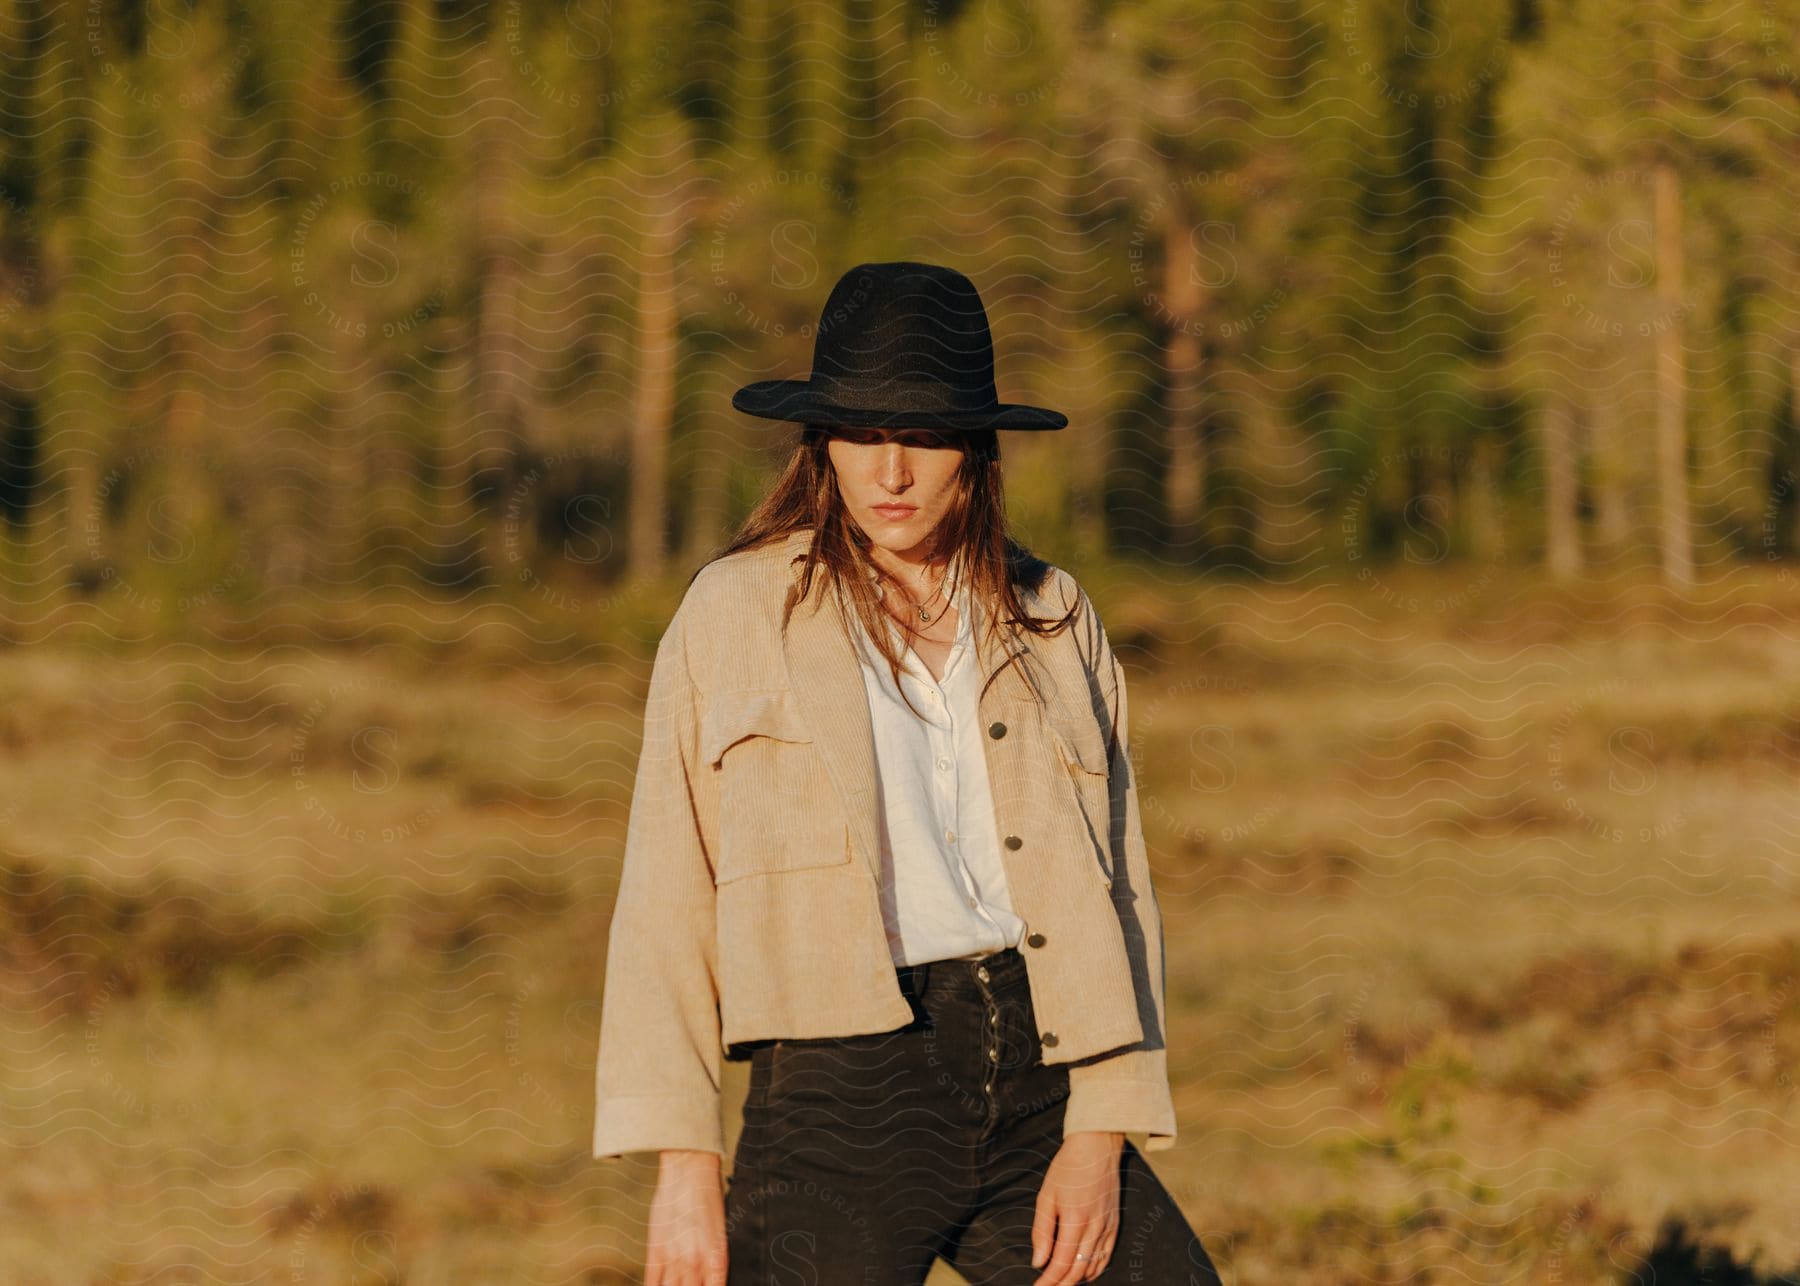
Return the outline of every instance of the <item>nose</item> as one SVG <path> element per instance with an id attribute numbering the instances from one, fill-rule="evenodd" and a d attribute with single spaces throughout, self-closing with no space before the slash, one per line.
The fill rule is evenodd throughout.
<path id="1" fill-rule="evenodd" d="M 881 454 L 877 475 L 878 482 L 886 489 L 893 491 L 903 488 L 910 483 L 910 470 L 905 448 L 898 443 L 890 441 L 878 448 Z"/>

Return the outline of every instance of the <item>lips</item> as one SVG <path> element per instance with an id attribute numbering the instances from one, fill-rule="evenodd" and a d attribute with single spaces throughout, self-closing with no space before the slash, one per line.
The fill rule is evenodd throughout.
<path id="1" fill-rule="evenodd" d="M 917 506 L 893 505 L 878 505 L 873 507 L 876 512 L 890 518 L 901 519 L 909 516 L 916 511 Z"/>

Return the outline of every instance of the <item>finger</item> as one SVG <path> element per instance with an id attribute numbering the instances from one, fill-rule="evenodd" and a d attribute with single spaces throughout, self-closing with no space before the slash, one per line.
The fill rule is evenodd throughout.
<path id="1" fill-rule="evenodd" d="M 1084 1276 L 1088 1261 L 1074 1259 L 1076 1252 L 1089 1253 L 1082 1249 L 1082 1243 L 1091 1239 L 1087 1230 L 1090 1225 L 1078 1225 L 1065 1220 L 1058 1226 L 1056 1242 L 1044 1275 L 1039 1280 L 1040 1286 L 1075 1286 Z"/>
<path id="2" fill-rule="evenodd" d="M 1109 1262 L 1115 1246 L 1118 1225 L 1115 1219 L 1097 1241 L 1095 1250 L 1089 1251 L 1090 1261 L 1084 1261 L 1088 1269 L 1087 1276 L 1082 1280 L 1091 1280 L 1099 1276 Z"/>
<path id="3" fill-rule="evenodd" d="M 1054 1199 L 1044 1190 L 1037 1200 L 1031 1232 L 1032 1253 L 1031 1264 L 1033 1268 L 1041 1268 L 1048 1260 L 1052 1250 L 1057 1220 L 1057 1206 Z"/>
<path id="4" fill-rule="evenodd" d="M 1103 1262 L 1100 1256 L 1101 1239 L 1097 1238 L 1077 1248 L 1084 1257 L 1075 1261 L 1075 1274 L 1074 1281 L 1078 1283 L 1092 1279 L 1101 1269 Z"/>

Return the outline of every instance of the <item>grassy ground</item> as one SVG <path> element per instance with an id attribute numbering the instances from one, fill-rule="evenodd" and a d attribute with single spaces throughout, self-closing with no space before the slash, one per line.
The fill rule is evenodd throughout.
<path id="1" fill-rule="evenodd" d="M 1089 581 L 1129 672 L 1133 748 L 1168 939 L 1171 1062 L 1183 1136 L 1155 1164 L 1232 1283 L 1625 1281 L 1668 1215 L 1741 1260 L 1800 1265 L 1800 917 L 1800 583 L 1784 568 L 1735 573 L 1679 603 L 1643 580 L 1549 590 L 1534 575 L 1430 568 L 1284 586 L 1143 576 Z M 215 603 L 175 619 L 125 602 L 8 613 L 0 697 L 0 1278 L 10 1283 L 634 1281 L 653 1159 L 602 1165 L 587 1158 L 601 966 L 648 664 L 666 593 L 595 605 L 433 606 L 404 598 L 248 615 Z M 744 1066 L 732 1064 L 726 1094 L 732 1132 Z"/>

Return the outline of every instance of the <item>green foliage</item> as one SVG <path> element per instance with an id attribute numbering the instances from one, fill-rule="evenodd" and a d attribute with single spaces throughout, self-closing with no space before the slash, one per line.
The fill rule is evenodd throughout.
<path id="1" fill-rule="evenodd" d="M 1574 405 L 1573 505 L 1586 536 L 1624 558 L 1656 532 L 1647 460 L 1620 436 L 1648 416 L 1650 346 L 1659 328 L 1684 327 L 1696 545 L 1722 559 L 1785 557 L 1798 544 L 1795 316 L 1800 254 L 1789 188 L 1800 121 L 1792 40 L 1800 2 L 1508 5 L 1358 0 L 1332 13 L 1234 0 L 725 4 L 570 6 L 542 1 L 387 0 L 358 4 L 201 2 L 10 8 L 0 18 L 0 398 L 36 427 L 32 465 L 11 437 L 0 448 L 13 535 L 57 585 L 90 585 L 106 573 L 172 603 L 243 559 L 243 592 L 337 583 L 494 586 L 563 580 L 600 593 L 715 543 L 756 497 L 729 389 L 749 379 L 808 370 L 817 313 L 835 276 L 859 259 L 917 257 L 957 264 L 981 284 L 996 334 L 1002 396 L 1067 407 L 1074 421 L 1049 454 L 1020 453 L 1018 519 L 1091 558 L 1112 551 L 1265 575 L 1366 559 L 1535 557 L 1546 488 L 1540 415 L 1550 396 Z M 577 478 L 627 475 L 605 560 L 574 563 L 543 543 L 521 553 L 503 531 L 509 505 L 546 530 Z M 1656 296 L 1646 175 L 1656 163 L 1679 170 L 1685 283 L 1677 317 Z M 105 501 L 105 479 L 154 454 L 229 462 Z M 195 515 L 188 566 L 175 576 L 137 535 L 155 508 Z M 649 319 L 672 315 L 674 396 L 644 388 Z"/>

